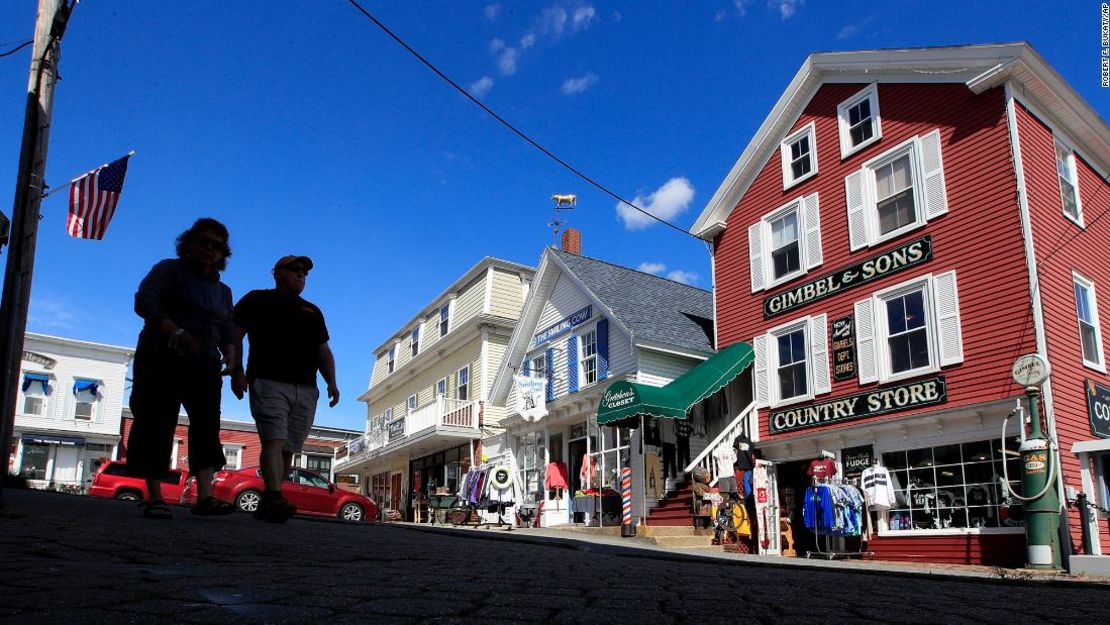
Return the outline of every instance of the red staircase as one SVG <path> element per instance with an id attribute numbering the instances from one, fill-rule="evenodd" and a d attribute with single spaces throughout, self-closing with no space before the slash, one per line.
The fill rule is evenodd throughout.
<path id="1" fill-rule="evenodd" d="M 669 494 L 655 507 L 648 513 L 647 526 L 673 526 L 694 527 L 694 518 L 692 506 L 693 496 L 693 490 L 692 483 L 686 482 L 678 486 L 677 490 Z"/>

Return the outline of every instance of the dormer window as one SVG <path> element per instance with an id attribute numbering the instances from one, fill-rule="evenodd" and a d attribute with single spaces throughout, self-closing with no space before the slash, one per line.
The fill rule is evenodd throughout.
<path id="1" fill-rule="evenodd" d="M 419 352 L 420 328 L 418 327 L 412 330 L 410 337 L 411 343 L 411 356 L 416 357 Z"/>
<path id="2" fill-rule="evenodd" d="M 450 311 L 450 305 L 443 305 L 439 311 L 439 335 L 442 339 L 449 331 Z"/>
<path id="3" fill-rule="evenodd" d="M 387 355 L 387 372 L 390 374 L 394 373 L 395 367 L 396 346 L 394 345 L 389 348 Z"/>

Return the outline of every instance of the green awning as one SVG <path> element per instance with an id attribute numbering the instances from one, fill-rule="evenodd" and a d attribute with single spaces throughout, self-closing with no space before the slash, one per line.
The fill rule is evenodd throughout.
<path id="1" fill-rule="evenodd" d="M 754 362 L 754 352 L 750 344 L 736 343 L 725 348 L 662 388 L 625 381 L 618 381 L 609 387 L 598 405 L 598 425 L 620 425 L 625 428 L 637 425 L 636 419 L 641 416 L 673 418 L 679 419 L 686 418 L 689 408 L 720 390 Z"/>

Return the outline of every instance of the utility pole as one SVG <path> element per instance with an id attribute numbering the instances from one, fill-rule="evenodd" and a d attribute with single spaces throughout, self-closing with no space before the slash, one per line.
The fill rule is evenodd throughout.
<path id="1" fill-rule="evenodd" d="M 0 443 L 3 447 L 4 466 L 0 469 L 0 508 L 3 508 L 3 479 L 8 475 L 21 360 L 29 303 L 41 198 L 43 193 L 48 142 L 61 41 L 73 5 L 67 0 L 39 0 L 26 105 L 24 130 L 19 160 L 7 261 L 0 307 Z"/>

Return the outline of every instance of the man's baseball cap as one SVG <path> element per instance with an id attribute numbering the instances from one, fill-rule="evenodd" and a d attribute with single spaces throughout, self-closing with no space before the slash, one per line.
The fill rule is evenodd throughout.
<path id="1" fill-rule="evenodd" d="M 275 270 L 294 263 L 300 263 L 304 268 L 306 272 L 311 270 L 313 267 L 313 262 L 308 256 L 287 255 L 282 257 L 275 263 L 274 268 Z"/>

